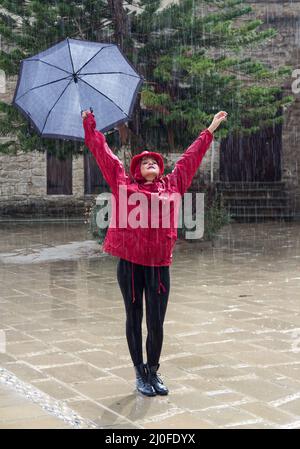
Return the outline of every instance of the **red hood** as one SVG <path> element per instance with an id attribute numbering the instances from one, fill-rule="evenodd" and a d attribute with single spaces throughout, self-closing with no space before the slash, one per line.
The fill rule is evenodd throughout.
<path id="1" fill-rule="evenodd" d="M 164 165 L 163 158 L 161 154 L 156 152 L 143 151 L 143 152 L 133 157 L 130 164 L 130 173 L 133 178 L 138 182 L 142 182 L 140 183 L 146 182 L 146 179 L 142 176 L 140 168 L 140 162 L 143 157 L 147 156 L 152 157 L 157 161 L 160 171 L 159 175 L 154 179 L 156 180 L 158 179 L 163 175 L 164 171 Z"/>

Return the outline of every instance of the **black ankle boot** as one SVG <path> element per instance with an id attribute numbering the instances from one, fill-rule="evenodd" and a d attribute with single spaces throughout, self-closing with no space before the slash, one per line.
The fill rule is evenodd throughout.
<path id="1" fill-rule="evenodd" d="M 148 381 L 147 376 L 145 369 L 145 365 L 142 363 L 139 365 L 134 366 L 136 374 L 136 387 L 138 391 L 144 395 L 149 396 L 155 396 L 156 394 L 154 387 L 150 385 Z"/>
<path id="2" fill-rule="evenodd" d="M 145 367 L 147 372 L 149 385 L 152 385 L 157 394 L 162 395 L 167 395 L 169 392 L 168 388 L 164 385 L 162 379 L 158 376 L 157 372 L 160 365 L 150 366 L 147 364 Z"/>

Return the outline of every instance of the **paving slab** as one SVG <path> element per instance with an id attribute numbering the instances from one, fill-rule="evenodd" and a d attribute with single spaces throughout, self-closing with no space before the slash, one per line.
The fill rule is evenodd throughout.
<path id="1" fill-rule="evenodd" d="M 140 396 L 135 390 L 134 373 L 125 337 L 125 315 L 123 302 L 116 279 L 116 258 L 102 253 L 101 248 L 94 245 L 86 225 L 79 223 L 10 223 L 0 222 L 0 334 L 1 338 L 0 365 L 0 428 L 47 428 L 80 427 L 109 428 L 300 428 L 300 301 L 300 226 L 300 222 L 233 223 L 222 228 L 211 245 L 204 245 L 199 242 L 177 242 L 171 272 L 171 288 L 166 320 L 160 371 L 170 390 L 169 396 L 150 398 Z M 145 341 L 146 327 L 144 322 L 143 331 Z"/>

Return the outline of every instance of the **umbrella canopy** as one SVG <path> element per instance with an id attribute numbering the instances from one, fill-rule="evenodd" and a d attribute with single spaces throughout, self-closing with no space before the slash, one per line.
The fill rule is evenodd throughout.
<path id="1" fill-rule="evenodd" d="M 130 118 L 139 89 L 144 80 L 135 70 L 131 64 L 115 44 L 94 42 L 76 39 L 67 38 L 48 49 L 21 61 L 20 72 L 12 104 L 20 110 L 30 121 L 38 133 L 43 137 L 49 137 L 76 140 L 84 140 L 84 132 L 82 124 L 81 111 L 92 107 L 97 120 L 97 126 L 103 133 L 119 124 L 127 122 Z"/>

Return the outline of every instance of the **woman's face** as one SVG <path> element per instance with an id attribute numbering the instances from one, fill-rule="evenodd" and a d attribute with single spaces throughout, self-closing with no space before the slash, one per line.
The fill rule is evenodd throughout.
<path id="1" fill-rule="evenodd" d="M 156 178 L 155 177 L 159 175 L 160 171 L 157 161 L 154 158 L 146 156 L 142 158 L 140 167 L 142 176 L 148 181 L 152 181 Z"/>

